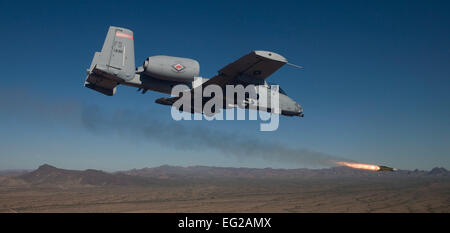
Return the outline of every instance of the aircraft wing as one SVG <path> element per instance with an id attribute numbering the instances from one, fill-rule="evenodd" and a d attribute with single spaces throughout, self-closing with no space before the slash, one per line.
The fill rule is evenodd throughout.
<path id="1" fill-rule="evenodd" d="M 259 85 L 264 84 L 264 80 L 288 62 L 282 55 L 267 51 L 253 51 L 230 64 L 219 70 L 217 75 L 203 83 L 191 89 L 191 96 L 193 97 L 194 90 L 198 88 L 203 88 L 211 84 L 217 85 L 223 88 L 227 85 L 238 84 L 252 84 Z M 155 103 L 166 105 L 173 105 L 180 97 L 171 97 L 169 98 L 161 98 L 156 100 Z M 203 97 L 203 104 L 210 98 Z"/>
<path id="2" fill-rule="evenodd" d="M 207 86 L 213 84 L 223 87 L 228 84 L 238 83 L 243 82 L 250 84 L 263 84 L 264 80 L 288 62 L 284 57 L 278 54 L 272 52 L 266 51 L 253 51 L 230 64 L 226 66 L 219 70 L 217 75 L 202 84 L 202 86 Z"/>

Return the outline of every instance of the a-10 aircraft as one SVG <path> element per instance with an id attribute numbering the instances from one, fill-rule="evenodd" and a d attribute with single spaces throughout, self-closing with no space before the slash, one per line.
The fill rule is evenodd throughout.
<path id="1" fill-rule="evenodd" d="M 108 32 L 101 51 L 95 53 L 90 67 L 87 71 L 87 76 L 84 86 L 109 96 L 114 95 L 118 84 L 137 88 L 144 93 L 148 90 L 170 94 L 173 87 L 179 84 L 185 84 L 192 92 L 197 88 L 204 88 L 210 85 L 217 85 L 224 90 L 227 85 L 257 86 L 256 92 L 266 91 L 269 95 L 275 91 L 279 91 L 279 113 L 288 116 L 298 116 L 303 117 L 303 108 L 293 100 L 280 88 L 273 90 L 265 80 L 273 73 L 289 62 L 282 56 L 270 51 L 254 51 L 219 70 L 217 75 L 210 79 L 198 77 L 199 73 L 199 63 L 193 59 L 167 56 L 154 56 L 147 58 L 142 66 L 135 68 L 134 43 L 134 33 L 129 29 L 111 26 Z M 234 98 L 234 104 L 224 104 L 223 109 L 238 107 L 254 109 L 273 113 L 270 103 L 258 101 L 259 95 L 256 95 L 257 100 L 251 99 L 247 96 L 238 104 L 236 96 L 224 96 L 224 103 L 226 98 Z M 181 96 L 158 99 L 154 102 L 165 105 L 173 105 Z M 189 109 L 178 109 L 183 111 L 196 112 L 193 107 Z M 206 98 L 201 100 L 205 105 Z"/>

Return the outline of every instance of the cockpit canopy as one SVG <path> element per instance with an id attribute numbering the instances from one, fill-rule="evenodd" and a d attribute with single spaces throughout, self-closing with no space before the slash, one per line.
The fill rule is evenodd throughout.
<path id="1" fill-rule="evenodd" d="M 279 93 L 286 95 L 288 94 L 282 89 L 280 85 L 276 84 L 277 83 L 266 82 L 266 86 L 269 88 L 267 89 L 271 89 L 271 85 L 278 85 L 279 87 Z"/>

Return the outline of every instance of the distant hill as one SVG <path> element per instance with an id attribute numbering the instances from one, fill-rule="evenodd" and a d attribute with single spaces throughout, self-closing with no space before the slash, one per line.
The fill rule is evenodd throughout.
<path id="1" fill-rule="evenodd" d="M 138 177 L 134 177 L 123 174 L 114 174 L 108 173 L 98 170 L 89 169 L 84 171 L 60 169 L 50 165 L 44 164 L 34 171 L 21 175 L 15 178 L 21 179 L 28 183 L 35 185 L 43 185 L 47 184 L 54 185 L 92 185 L 96 186 L 103 185 L 140 185 L 149 184 L 150 180 Z"/>
<path id="2" fill-rule="evenodd" d="M 449 171 L 442 167 L 436 167 L 432 169 L 429 173 L 429 174 L 434 175 L 440 175 L 445 176 L 449 174 Z"/>

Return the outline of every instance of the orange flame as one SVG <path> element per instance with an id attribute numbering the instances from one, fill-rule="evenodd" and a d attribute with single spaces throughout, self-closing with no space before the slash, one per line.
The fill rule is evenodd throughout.
<path id="1" fill-rule="evenodd" d="M 354 163 L 339 161 L 341 162 L 335 162 L 339 165 L 347 166 L 353 168 L 358 169 L 371 170 L 376 171 L 380 170 L 380 167 L 376 165 L 366 164 L 358 163 Z"/>

